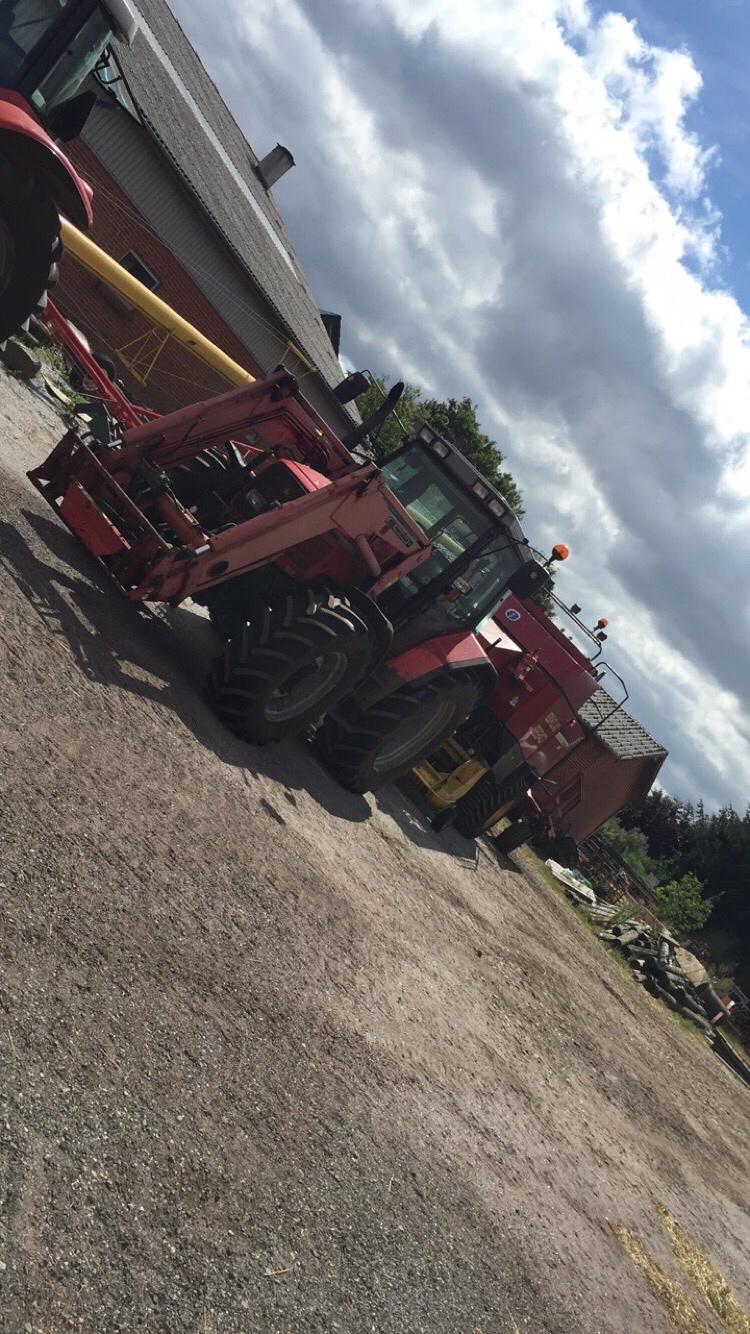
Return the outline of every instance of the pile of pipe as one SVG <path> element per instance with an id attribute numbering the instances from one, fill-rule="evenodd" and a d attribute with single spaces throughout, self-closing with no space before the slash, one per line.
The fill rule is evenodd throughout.
<path id="1" fill-rule="evenodd" d="M 600 902 L 594 905 L 586 905 L 585 910 L 600 927 L 599 937 L 624 955 L 635 979 L 652 995 L 695 1025 L 708 1036 L 714 1034 L 714 1027 L 726 1014 L 725 1007 L 711 984 L 705 969 L 695 956 L 681 946 L 666 929 L 657 929 L 635 918 L 623 919 L 622 909 Z"/>

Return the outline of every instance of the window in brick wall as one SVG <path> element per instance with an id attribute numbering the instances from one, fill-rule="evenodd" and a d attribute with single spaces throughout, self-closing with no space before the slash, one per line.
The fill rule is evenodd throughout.
<path id="1" fill-rule="evenodd" d="M 128 250 L 119 262 L 122 267 L 151 291 L 155 291 L 160 285 L 159 279 L 155 275 L 133 250 Z"/>

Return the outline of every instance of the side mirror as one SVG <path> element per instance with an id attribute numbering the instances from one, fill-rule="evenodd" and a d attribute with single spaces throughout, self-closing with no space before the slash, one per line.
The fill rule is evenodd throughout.
<path id="1" fill-rule="evenodd" d="M 369 380 L 363 372 L 353 372 L 338 384 L 333 390 L 334 397 L 342 404 L 347 404 L 365 392 L 369 387 Z"/>
<path id="2" fill-rule="evenodd" d="M 550 572 L 539 562 L 532 558 L 512 574 L 507 583 L 508 590 L 521 601 L 530 598 L 540 591 L 550 587 L 552 582 Z"/>
<path id="3" fill-rule="evenodd" d="M 379 429 L 395 409 L 404 391 L 404 382 L 397 382 L 391 388 L 385 400 L 362 424 L 343 437 L 342 442 L 347 448 L 352 449 L 372 431 Z"/>
<path id="4" fill-rule="evenodd" d="M 54 113 L 48 122 L 48 128 L 51 136 L 56 140 L 63 143 L 69 142 L 79 136 L 97 100 L 96 91 L 90 90 L 83 92 L 63 103 Z"/>

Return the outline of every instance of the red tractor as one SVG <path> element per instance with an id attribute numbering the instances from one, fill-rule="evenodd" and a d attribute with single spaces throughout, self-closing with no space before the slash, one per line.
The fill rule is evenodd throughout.
<path id="1" fill-rule="evenodd" d="M 46 305 L 46 290 L 56 280 L 56 264 L 60 249 L 60 213 L 82 229 L 91 226 L 91 191 L 57 144 L 77 137 L 95 100 L 94 91 L 78 92 L 83 81 L 99 64 L 113 37 L 131 42 L 139 24 L 126 0 L 2 0 L 0 7 L 0 343 Z"/>
<path id="2" fill-rule="evenodd" d="M 351 452 L 393 406 L 396 394 L 343 444 L 301 396 L 294 378 L 282 370 L 264 380 L 148 422 L 126 426 L 113 445 L 68 433 L 44 463 L 28 475 L 130 600 L 179 604 L 189 597 L 204 605 L 227 647 L 212 669 L 211 694 L 217 713 L 236 734 L 252 742 L 267 742 L 318 725 L 317 744 L 327 766 L 347 788 L 361 793 L 403 773 L 450 735 L 494 684 L 496 671 L 474 630 L 495 610 L 507 588 L 524 598 L 548 583 L 548 573 L 531 555 L 519 523 L 507 504 L 455 448 L 426 425 L 381 467 Z"/>
<path id="3" fill-rule="evenodd" d="M 604 621 L 593 632 L 580 621 L 578 615 L 552 594 L 553 604 L 573 621 L 579 636 L 587 636 L 597 648 L 593 660 L 587 657 L 534 600 L 508 592 L 492 618 L 481 628 L 480 638 L 497 675 L 496 682 L 454 736 L 416 770 L 416 777 L 428 790 L 430 803 L 438 810 L 432 826 L 439 830 L 451 825 L 470 839 L 491 828 L 505 815 L 515 817 L 509 829 L 499 836 L 499 845 L 504 852 L 519 846 L 530 835 L 529 817 L 540 815 L 528 795 L 528 789 L 552 770 L 564 756 L 583 741 L 585 734 L 578 717 L 579 711 L 597 692 L 599 680 L 610 669 L 601 660 Z M 627 693 L 621 683 L 624 703 Z"/>

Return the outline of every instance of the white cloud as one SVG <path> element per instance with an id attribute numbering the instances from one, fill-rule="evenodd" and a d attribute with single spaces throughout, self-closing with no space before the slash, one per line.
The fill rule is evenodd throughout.
<path id="1" fill-rule="evenodd" d="M 625 667 L 638 714 L 676 756 L 664 783 L 690 784 L 688 795 L 743 802 L 750 785 L 750 746 L 736 725 L 748 708 L 746 571 L 750 557 L 750 340 L 746 315 L 719 281 L 719 218 L 706 190 L 718 156 L 688 124 L 702 81 L 689 51 L 656 48 L 619 12 L 595 16 L 582 0 L 378 0 L 232 1 L 232 21 L 217 26 L 201 0 L 172 0 L 252 143 L 288 142 L 299 164 L 277 189 L 279 203 L 320 303 L 342 311 L 345 348 L 353 361 L 410 378 L 435 395 L 472 395 L 524 488 L 530 534 L 541 544 L 569 537 L 573 553 L 560 585 L 595 615 L 611 615 L 610 654 Z"/>
<path id="2" fill-rule="evenodd" d="M 649 45 L 639 35 L 635 23 L 619 13 L 606 13 L 598 23 L 586 25 L 588 39 L 585 66 L 604 89 L 620 125 L 629 130 L 641 152 L 656 150 L 662 159 L 667 187 L 692 199 L 696 197 L 704 185 L 706 168 L 714 154 L 700 145 L 698 137 L 685 128 L 686 112 L 701 90 L 702 80 L 689 54 L 684 51 L 664 51 Z"/>

